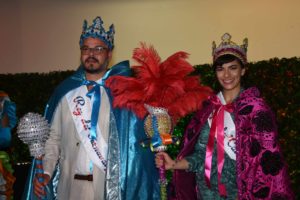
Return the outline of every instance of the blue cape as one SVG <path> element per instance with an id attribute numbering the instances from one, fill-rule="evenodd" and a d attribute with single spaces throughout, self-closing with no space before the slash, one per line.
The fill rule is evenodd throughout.
<path id="1" fill-rule="evenodd" d="M 137 118 L 134 113 L 124 109 L 112 109 L 115 118 L 120 155 L 118 156 L 120 165 L 119 170 L 120 175 L 118 181 L 120 189 L 120 193 L 119 197 L 123 200 L 143 199 L 144 200 L 160 200 L 160 190 L 158 182 L 159 177 L 154 162 L 154 154 L 149 149 L 141 148 L 140 141 L 146 138 L 145 137 L 143 121 Z M 79 69 L 70 77 L 64 81 L 56 88 L 45 109 L 45 118 L 51 123 L 55 109 L 62 97 L 68 92 L 82 85 L 82 83 L 85 79 L 83 67 L 79 67 Z M 103 80 L 107 80 L 111 76 L 117 75 L 126 76 L 130 76 L 131 72 L 128 61 L 124 61 L 114 66 L 104 75 Z M 32 186 L 35 171 L 34 168 L 34 159 L 30 170 L 22 199 L 30 200 L 31 199 L 37 199 L 33 193 Z M 55 199 L 55 189 L 59 177 L 59 173 L 55 173 L 58 175 L 52 177 L 52 184 L 48 184 L 47 189 L 47 199 Z M 112 103 L 113 98 L 108 88 L 105 88 Z"/>
<path id="2" fill-rule="evenodd" d="M 12 136 L 11 135 L 11 129 L 13 129 L 17 123 L 16 108 L 16 104 L 13 102 L 9 100 L 4 100 L 3 107 L 3 109 L 0 115 L 0 122 L 1 122 L 2 119 L 4 115 L 8 115 L 7 116 L 9 120 L 9 123 L 7 127 L 2 127 L 2 123 L 0 123 L 0 150 L 4 150 L 9 147 L 10 147 L 11 143 Z"/>

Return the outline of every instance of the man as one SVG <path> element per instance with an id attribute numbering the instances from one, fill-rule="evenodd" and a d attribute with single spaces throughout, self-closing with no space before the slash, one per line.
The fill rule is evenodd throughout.
<path id="1" fill-rule="evenodd" d="M 34 180 L 34 191 L 35 195 L 42 198 L 46 195 L 48 199 L 58 199 L 62 200 L 75 199 L 93 200 L 98 199 L 159 199 L 159 187 L 157 183 L 158 176 L 154 166 L 153 154 L 147 149 L 142 149 L 138 142 L 144 137 L 142 122 L 138 120 L 134 114 L 126 110 L 112 109 L 111 104 L 112 99 L 109 89 L 105 86 L 105 82 L 110 76 L 117 75 L 127 76 L 131 74 L 127 60 L 108 69 L 108 64 L 111 58 L 114 45 L 114 28 L 112 24 L 108 32 L 102 27 L 103 21 L 97 16 L 92 25 L 88 27 L 86 20 L 83 25 L 83 31 L 80 39 L 81 65 L 74 75 L 64 81 L 55 91 L 47 105 L 45 115 L 51 126 L 51 132 L 45 146 L 45 154 L 43 160 L 44 174 L 38 173 Z M 32 192 L 27 192 L 24 199 L 32 199 Z M 39 182 L 37 177 L 41 177 L 45 180 Z M 44 187 L 49 186 L 45 192 Z M 54 187 L 52 192 L 50 186 Z M 58 169 L 55 168 L 58 162 Z"/>

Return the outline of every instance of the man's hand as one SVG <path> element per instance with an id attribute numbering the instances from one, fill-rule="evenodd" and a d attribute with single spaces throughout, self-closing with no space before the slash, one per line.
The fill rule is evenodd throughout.
<path id="1" fill-rule="evenodd" d="M 34 186 L 34 193 L 37 197 L 41 198 L 41 197 L 46 195 L 45 189 L 44 189 L 45 187 L 48 183 L 50 179 L 50 176 L 47 174 L 41 174 L 37 173 L 35 177 L 33 182 Z M 39 182 L 39 178 L 40 179 L 44 180 L 41 182 Z"/>

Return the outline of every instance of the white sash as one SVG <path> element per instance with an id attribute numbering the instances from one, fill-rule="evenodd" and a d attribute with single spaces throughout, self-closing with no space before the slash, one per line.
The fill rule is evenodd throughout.
<path id="1" fill-rule="evenodd" d="M 231 159 L 236 160 L 236 130 L 235 125 L 230 114 L 230 113 L 225 110 L 224 115 L 224 149 L 225 151 Z M 226 105 L 225 99 L 224 98 L 222 92 L 219 92 L 217 95 L 223 105 Z M 213 113 L 211 113 L 209 118 L 208 119 L 209 126 L 211 127 Z"/>
<path id="2" fill-rule="evenodd" d="M 86 86 L 82 86 L 78 88 L 67 93 L 66 97 L 72 116 L 77 132 L 82 144 L 86 151 L 88 156 L 94 164 L 100 168 L 104 172 L 106 171 L 107 153 L 108 146 L 105 140 L 102 135 L 98 123 L 97 126 L 97 141 L 95 141 L 94 145 L 91 144 L 90 135 L 91 117 L 92 109 L 92 104 L 91 100 L 86 95 L 88 91 Z"/>

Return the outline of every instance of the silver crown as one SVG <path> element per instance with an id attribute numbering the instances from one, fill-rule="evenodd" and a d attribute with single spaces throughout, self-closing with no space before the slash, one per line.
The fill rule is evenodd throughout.
<path id="1" fill-rule="evenodd" d="M 112 50 L 114 47 L 114 33 L 115 35 L 114 25 L 112 24 L 107 32 L 103 26 L 103 22 L 101 18 L 102 17 L 97 16 L 93 21 L 92 25 L 90 26 L 88 26 L 88 24 L 86 20 L 84 20 L 83 24 L 82 33 L 80 39 L 80 46 L 82 46 L 84 39 L 91 37 L 95 38 L 99 38 L 101 40 Z"/>
<path id="2" fill-rule="evenodd" d="M 239 58 L 244 64 L 247 63 L 247 54 L 248 40 L 246 37 L 243 41 L 243 44 L 241 45 L 236 44 L 235 42 L 231 41 L 231 36 L 229 33 L 225 33 L 222 37 L 222 42 L 218 45 L 220 46 L 216 47 L 216 43 L 214 41 L 212 45 L 212 49 L 213 61 L 214 61 L 219 57 L 226 54 L 231 54 Z"/>

